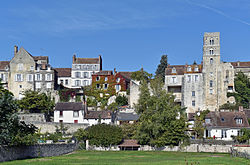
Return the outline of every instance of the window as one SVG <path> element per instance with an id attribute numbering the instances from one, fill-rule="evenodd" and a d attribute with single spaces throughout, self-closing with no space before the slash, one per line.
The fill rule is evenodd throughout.
<path id="1" fill-rule="evenodd" d="M 21 64 L 18 64 L 18 69 L 19 71 L 23 70 L 23 63 L 19 63 Z"/>
<path id="2" fill-rule="evenodd" d="M 210 72 L 210 76 L 213 76 L 213 72 Z"/>
<path id="3" fill-rule="evenodd" d="M 192 71 L 192 68 L 189 66 L 188 65 L 187 71 L 190 72 Z"/>
<path id="4" fill-rule="evenodd" d="M 96 88 L 99 89 L 100 88 L 100 84 L 96 84 Z"/>
<path id="5" fill-rule="evenodd" d="M 208 86 L 213 87 L 213 82 L 214 81 L 210 80 L 210 85 Z"/>
<path id="6" fill-rule="evenodd" d="M 197 65 L 194 70 L 196 72 L 200 71 L 199 70 Z"/>
<path id="7" fill-rule="evenodd" d="M 80 80 L 75 80 L 75 86 L 80 86 L 81 84 Z"/>
<path id="8" fill-rule="evenodd" d="M 59 120 L 60 123 L 63 123 L 63 120 Z"/>
<path id="9" fill-rule="evenodd" d="M 188 77 L 187 81 L 190 82 L 191 82 L 191 75 L 188 75 Z"/>
<path id="10" fill-rule="evenodd" d="M 211 123 L 211 119 L 210 118 L 206 118 L 205 121 L 206 125 L 207 124 Z"/>
<path id="11" fill-rule="evenodd" d="M 51 83 L 47 83 L 46 86 L 47 89 L 51 89 Z"/>
<path id="12" fill-rule="evenodd" d="M 195 101 L 192 101 L 192 106 L 195 106 Z"/>
<path id="13" fill-rule="evenodd" d="M 221 133 L 221 138 L 227 138 L 227 134 L 226 130 L 222 130 Z"/>
<path id="14" fill-rule="evenodd" d="M 210 39 L 210 45 L 214 45 L 214 39 Z"/>
<path id="15" fill-rule="evenodd" d="M 40 74 L 36 74 L 35 77 L 36 82 L 37 81 L 41 81 L 42 79 L 42 75 Z"/>
<path id="16" fill-rule="evenodd" d="M 76 78 L 80 78 L 81 77 L 81 73 L 79 72 L 75 72 L 75 76 Z"/>
<path id="17" fill-rule="evenodd" d="M 195 75 L 195 82 L 199 81 L 198 80 L 198 75 Z"/>
<path id="18" fill-rule="evenodd" d="M 32 74 L 28 74 L 27 76 L 27 80 L 28 82 L 32 82 L 33 80 L 33 75 Z"/>
<path id="19" fill-rule="evenodd" d="M 107 89 L 108 88 L 108 84 L 104 84 L 104 89 Z"/>
<path id="20" fill-rule="evenodd" d="M 22 88 L 22 85 L 19 85 L 20 88 Z"/>
<path id="21" fill-rule="evenodd" d="M 120 78 L 118 77 L 116 80 L 117 84 L 118 83 L 120 82 Z"/>
<path id="22" fill-rule="evenodd" d="M 52 74 L 46 74 L 45 80 L 47 81 L 51 81 L 52 79 Z"/>
<path id="23" fill-rule="evenodd" d="M 105 77 L 105 81 L 108 81 L 108 77 Z"/>
<path id="24" fill-rule="evenodd" d="M 65 85 L 68 85 L 68 79 L 65 80 Z"/>
<path id="25" fill-rule="evenodd" d="M 210 58 L 210 64 L 213 64 L 213 58 Z"/>
<path id="26" fill-rule="evenodd" d="M 63 84 L 64 82 L 64 80 L 60 80 L 60 84 Z"/>
<path id="27" fill-rule="evenodd" d="M 18 82 L 23 81 L 23 75 L 21 74 L 16 74 L 15 78 L 16 79 L 14 80 Z"/>
<path id="28" fill-rule="evenodd" d="M 172 71 L 172 73 L 176 73 L 176 68 L 173 68 Z"/>
<path id="29" fill-rule="evenodd" d="M 177 81 L 176 82 L 176 77 L 172 77 L 172 83 L 176 83 Z"/>
<path id="30" fill-rule="evenodd" d="M 73 117 L 79 117 L 79 111 L 73 111 Z"/>
<path id="31" fill-rule="evenodd" d="M 209 53 L 210 51 L 210 55 L 214 55 L 214 50 L 212 49 L 210 49 Z"/>
<path id="32" fill-rule="evenodd" d="M 100 77 L 98 75 L 96 78 L 96 81 L 99 81 L 100 79 Z"/>
<path id="33" fill-rule="evenodd" d="M 243 122 L 242 118 L 237 118 L 236 120 L 236 124 L 243 124 Z"/>
<path id="34" fill-rule="evenodd" d="M 63 111 L 60 111 L 60 112 L 59 116 L 62 117 L 63 117 Z"/>
<path id="35" fill-rule="evenodd" d="M 209 92 L 211 94 L 213 94 L 213 89 L 210 89 Z"/>
<path id="36" fill-rule="evenodd" d="M 41 83 L 40 82 L 36 82 L 36 88 L 39 89 L 41 88 Z"/>
<path id="37" fill-rule="evenodd" d="M 122 86 L 119 85 L 114 86 L 116 87 L 116 91 L 120 91 L 120 87 Z"/>
<path id="38" fill-rule="evenodd" d="M 192 91 L 192 96 L 195 96 L 195 91 Z"/>
<path id="39" fill-rule="evenodd" d="M 30 70 L 33 71 L 34 70 L 34 66 L 30 66 Z"/>
<path id="40" fill-rule="evenodd" d="M 87 86 L 88 84 L 88 80 L 84 80 L 83 82 L 83 86 Z"/>
<path id="41" fill-rule="evenodd" d="M 84 78 L 88 78 L 88 74 L 89 76 L 88 72 L 84 72 Z"/>
<path id="42" fill-rule="evenodd" d="M 226 70 L 226 79 L 230 78 L 229 77 L 229 72 L 230 71 Z"/>
<path id="43" fill-rule="evenodd" d="M 233 92 L 233 86 L 228 86 L 228 91 Z"/>

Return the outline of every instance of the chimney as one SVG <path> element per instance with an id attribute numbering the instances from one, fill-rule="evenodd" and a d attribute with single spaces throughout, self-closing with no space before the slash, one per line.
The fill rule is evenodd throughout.
<path id="1" fill-rule="evenodd" d="M 100 67 L 100 71 L 102 71 L 102 58 L 100 54 L 99 57 L 99 61 Z"/>
<path id="2" fill-rule="evenodd" d="M 72 61 L 73 65 L 76 61 L 76 55 L 74 53 L 73 58 L 73 63 Z"/>
<path id="3" fill-rule="evenodd" d="M 237 61 L 237 66 L 240 66 L 240 61 Z"/>
<path id="4" fill-rule="evenodd" d="M 118 73 L 117 72 L 115 67 L 114 70 L 114 74 Z"/>
<path id="5" fill-rule="evenodd" d="M 239 106 L 239 112 L 243 112 L 243 106 Z"/>
<path id="6" fill-rule="evenodd" d="M 15 57 L 18 51 L 18 46 L 15 45 L 14 48 L 14 55 Z"/>
<path id="7" fill-rule="evenodd" d="M 46 64 L 44 63 L 42 63 L 42 67 L 41 68 L 42 70 L 46 70 Z"/>

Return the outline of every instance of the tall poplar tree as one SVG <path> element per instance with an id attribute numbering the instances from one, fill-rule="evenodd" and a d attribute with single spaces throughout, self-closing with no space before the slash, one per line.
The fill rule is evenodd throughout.
<path id="1" fill-rule="evenodd" d="M 157 76 L 161 77 L 163 82 L 165 81 L 165 69 L 168 65 L 168 60 L 167 55 L 162 55 L 160 62 L 160 63 L 157 68 L 156 72 L 156 76 Z"/>

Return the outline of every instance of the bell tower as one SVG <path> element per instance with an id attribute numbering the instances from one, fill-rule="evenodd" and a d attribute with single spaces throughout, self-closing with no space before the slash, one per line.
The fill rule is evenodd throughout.
<path id="1" fill-rule="evenodd" d="M 204 102 L 205 108 L 210 110 L 211 111 L 218 110 L 219 106 L 218 99 L 219 101 L 218 95 L 219 97 L 218 87 L 220 79 L 218 79 L 219 73 L 218 75 L 220 64 L 220 34 L 219 32 L 215 32 L 209 33 L 206 32 L 204 35 L 203 42 L 203 68 L 204 88 Z"/>

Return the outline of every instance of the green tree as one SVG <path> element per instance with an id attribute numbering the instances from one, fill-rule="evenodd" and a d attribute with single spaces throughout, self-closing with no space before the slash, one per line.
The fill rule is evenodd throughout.
<path id="1" fill-rule="evenodd" d="M 119 105 L 117 106 L 121 106 L 128 105 L 128 100 L 126 96 L 122 95 L 123 96 L 119 95 L 118 95 L 115 100 L 115 102 Z"/>
<path id="2" fill-rule="evenodd" d="M 182 108 L 174 102 L 174 96 L 167 92 L 163 88 L 163 83 L 160 77 L 152 80 L 151 81 L 150 85 L 152 92 L 151 96 L 149 90 L 147 81 L 142 81 L 140 88 L 140 93 L 138 103 L 135 107 L 140 116 L 136 134 L 136 138 L 140 144 L 147 144 L 152 146 L 156 146 L 158 147 L 168 145 L 178 145 L 188 142 L 189 137 L 186 133 L 187 127 L 186 120 L 184 115 L 182 115 Z"/>
<path id="3" fill-rule="evenodd" d="M 45 116 L 50 116 L 52 113 L 54 106 L 55 106 L 54 99 L 50 98 L 52 97 L 48 95 L 48 96 L 44 93 L 40 93 L 37 91 L 26 90 L 24 94 L 24 98 L 18 101 L 20 109 L 23 110 L 27 111 L 31 113 L 44 113 L 47 115 Z"/>
<path id="4" fill-rule="evenodd" d="M 18 105 L 16 101 L 17 100 L 14 100 L 13 94 L 7 90 L 3 88 L 2 84 L 0 84 L 0 135 L 0 145 L 23 145 L 32 144 L 36 142 L 37 141 L 32 140 L 31 138 L 34 134 L 37 128 L 34 125 L 30 124 L 29 125 L 24 123 L 25 122 L 19 122 L 19 119 L 17 115 Z"/>
<path id="5" fill-rule="evenodd" d="M 168 64 L 168 60 L 167 55 L 162 55 L 160 62 L 160 63 L 157 68 L 156 73 L 155 72 L 156 76 L 157 76 L 161 77 L 163 82 L 165 81 L 165 68 L 167 68 Z"/>
<path id="6" fill-rule="evenodd" d="M 153 77 L 153 75 L 148 73 L 149 72 L 144 71 L 142 67 L 139 71 L 134 72 L 131 74 L 131 78 L 134 80 L 141 81 L 145 81 L 143 80 L 148 81 Z"/>
<path id="7" fill-rule="evenodd" d="M 125 139 L 134 139 L 136 134 L 137 126 L 139 124 L 135 123 L 131 124 L 129 123 L 125 123 L 121 125 L 123 137 Z"/>
<path id="8" fill-rule="evenodd" d="M 244 128 L 240 130 L 240 135 L 234 138 L 239 142 L 242 143 L 244 143 L 248 142 L 249 144 L 250 134 L 250 130 L 245 128 Z"/>
<path id="9" fill-rule="evenodd" d="M 106 147 L 114 145 L 119 145 L 117 144 L 121 143 L 123 135 L 122 134 L 122 129 L 119 127 L 114 125 L 100 124 L 96 124 L 98 125 L 94 125 L 86 129 L 88 136 L 88 138 L 91 146 L 92 145 L 101 146 Z"/>
<path id="10" fill-rule="evenodd" d="M 88 135 L 86 130 L 85 130 L 81 128 L 79 129 L 75 132 L 73 136 L 76 137 L 77 140 L 79 141 L 83 141 L 87 140 Z"/>
<path id="11" fill-rule="evenodd" d="M 236 78 L 234 79 L 235 91 L 234 93 L 227 93 L 228 97 L 233 96 L 235 97 L 236 103 L 238 105 L 240 105 L 244 107 L 245 108 L 249 108 L 250 96 L 250 81 L 248 77 L 243 73 L 242 72 L 238 72 L 236 75 Z"/>
<path id="12" fill-rule="evenodd" d="M 194 128 L 194 133 L 196 137 L 196 138 L 201 139 L 204 137 L 204 133 L 205 129 L 206 129 L 204 125 L 203 125 L 205 121 L 205 117 L 209 112 L 209 110 L 204 110 L 206 111 L 202 111 L 198 114 L 200 115 L 196 114 L 195 119 L 194 127 L 193 130 Z"/>

